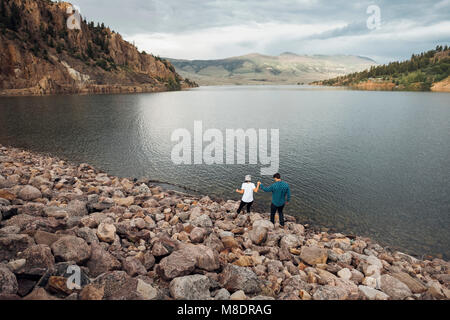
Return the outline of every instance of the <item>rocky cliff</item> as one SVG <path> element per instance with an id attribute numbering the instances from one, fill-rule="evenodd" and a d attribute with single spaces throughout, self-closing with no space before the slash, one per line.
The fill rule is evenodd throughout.
<path id="1" fill-rule="evenodd" d="M 139 52 L 135 46 L 125 41 L 120 35 L 101 24 L 89 23 L 74 11 L 71 4 L 64 2 L 57 3 L 46 0 L 1 0 L 0 8 L 0 95 L 35 95 L 65 93 L 139 92 L 174 90 L 195 86 L 193 82 L 183 80 L 168 61 L 144 52 Z M 68 27 L 68 22 L 79 23 L 79 29 Z"/>

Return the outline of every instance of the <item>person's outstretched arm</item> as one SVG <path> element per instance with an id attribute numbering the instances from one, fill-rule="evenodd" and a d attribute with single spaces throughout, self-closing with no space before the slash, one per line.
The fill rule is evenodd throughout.
<path id="1" fill-rule="evenodd" d="M 256 188 L 252 190 L 255 192 L 256 194 L 259 190 L 261 184 L 262 183 L 258 182 Z"/>
<path id="2" fill-rule="evenodd" d="M 273 185 L 272 185 L 268 187 L 264 187 L 262 183 L 261 182 L 260 187 L 261 189 L 266 192 L 272 192 L 273 190 Z"/>
<path id="3" fill-rule="evenodd" d="M 244 190 L 242 189 L 236 189 L 236 192 L 242 194 L 244 193 Z"/>

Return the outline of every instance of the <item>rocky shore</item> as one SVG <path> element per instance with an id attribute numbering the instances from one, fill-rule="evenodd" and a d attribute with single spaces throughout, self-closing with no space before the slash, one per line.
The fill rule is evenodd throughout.
<path id="1" fill-rule="evenodd" d="M 422 260 L 383 247 L 366 238 L 349 236 L 337 233 L 317 232 L 296 222 L 293 216 L 287 216 L 286 230 L 272 224 L 265 213 L 236 214 L 237 201 L 214 201 L 207 197 L 197 197 L 163 189 L 144 180 L 129 179 L 110 176 L 86 164 L 74 165 L 62 160 L 17 149 L 0 146 L 0 299 L 25 299 L 29 300 L 52 299 L 86 300 L 137 299 L 214 299 L 218 300 L 265 299 L 316 300 L 339 299 L 399 300 L 450 299 L 450 263 L 440 259 Z"/>

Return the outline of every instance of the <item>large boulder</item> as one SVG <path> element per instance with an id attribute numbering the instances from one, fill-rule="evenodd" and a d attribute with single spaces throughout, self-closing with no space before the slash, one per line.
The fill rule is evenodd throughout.
<path id="1" fill-rule="evenodd" d="M 283 236 L 280 241 L 280 247 L 283 248 L 288 248 L 286 249 L 294 248 L 298 247 L 300 244 L 300 242 L 297 236 L 292 234 L 288 234 L 288 235 Z"/>
<path id="2" fill-rule="evenodd" d="M 30 185 L 25 185 L 18 193 L 18 197 L 23 200 L 28 201 L 34 200 L 42 197 L 42 194 L 40 190 Z"/>
<path id="3" fill-rule="evenodd" d="M 315 246 L 305 246 L 301 248 L 300 258 L 304 261 L 310 265 L 325 264 L 327 260 L 328 256 L 328 251 L 325 249 Z"/>
<path id="4" fill-rule="evenodd" d="M 261 286 L 260 281 L 254 272 L 247 268 L 234 265 L 228 264 L 220 275 L 219 280 L 220 284 L 230 292 L 234 292 L 242 289 L 245 293 L 259 293 L 261 290 Z"/>
<path id="5" fill-rule="evenodd" d="M 387 274 L 385 274 L 381 276 L 380 281 L 380 289 L 392 298 L 392 299 L 397 300 L 403 300 L 408 297 L 409 297 L 413 294 L 412 293 L 408 286 L 399 280 Z"/>
<path id="6" fill-rule="evenodd" d="M 56 261 L 73 261 L 77 263 L 82 263 L 87 260 L 88 260 L 91 254 L 91 249 L 84 239 L 73 236 L 66 236 L 61 238 L 52 244 L 51 248 L 54 254 Z"/>
<path id="7" fill-rule="evenodd" d="M 15 276 L 7 267 L 0 265 L 0 294 L 15 294 L 18 290 L 18 284 L 17 280 Z"/>
<path id="8" fill-rule="evenodd" d="M 121 266 L 121 264 L 118 259 L 117 259 L 104 249 L 100 244 L 96 243 L 92 243 L 91 248 L 91 255 L 86 265 L 88 267 L 90 276 L 96 277 L 105 272 L 119 269 Z"/>
<path id="9" fill-rule="evenodd" d="M 248 233 L 250 239 L 254 244 L 259 245 L 263 244 L 266 240 L 267 238 L 268 228 L 266 228 L 262 226 L 258 226 L 249 231 L 249 235 Z"/>
<path id="10" fill-rule="evenodd" d="M 210 291 L 209 291 L 211 284 L 210 280 L 207 276 L 203 275 L 191 275 L 189 276 L 179 277 L 172 280 L 170 284 L 170 292 L 172 297 L 178 300 L 203 300 L 210 299 Z"/>

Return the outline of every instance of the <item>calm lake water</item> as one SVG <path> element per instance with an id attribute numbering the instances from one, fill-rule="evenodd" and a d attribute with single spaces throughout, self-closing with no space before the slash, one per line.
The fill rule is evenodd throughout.
<path id="1" fill-rule="evenodd" d="M 293 198 L 286 210 L 302 222 L 329 228 L 333 230 L 372 237 L 381 243 L 414 254 L 440 254 L 448 260 L 450 255 L 450 94 L 418 92 L 373 92 L 286 86 L 241 86 L 235 87 L 206 87 L 180 92 L 126 95 L 102 95 L 0 98 L 0 143 L 52 154 L 76 162 L 87 162 L 111 174 L 126 177 L 146 177 L 227 199 L 240 199 L 234 190 L 240 186 L 245 174 L 252 174 L 255 180 L 260 178 L 260 165 L 207 165 L 175 166 L 171 160 L 171 150 L 176 143 L 171 141 L 171 133 L 178 128 L 185 128 L 193 132 L 194 120 L 202 120 L 204 128 L 231 129 L 280 129 L 280 173 L 291 186 Z M 258 194 L 256 200 L 259 210 L 267 210 L 270 202 L 269 194 Z M 271 177 L 262 177 L 262 182 L 270 183 Z"/>

